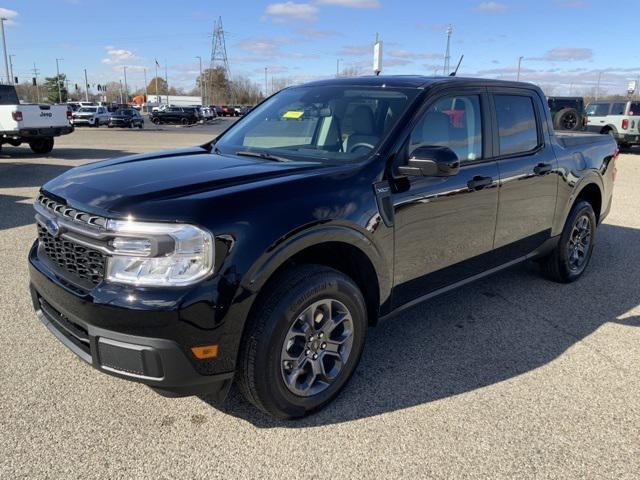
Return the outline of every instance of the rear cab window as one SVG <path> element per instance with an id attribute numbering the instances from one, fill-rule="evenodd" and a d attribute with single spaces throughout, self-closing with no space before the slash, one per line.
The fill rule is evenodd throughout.
<path id="1" fill-rule="evenodd" d="M 530 152 L 538 147 L 540 143 L 540 138 L 534 105 L 532 97 L 525 95 L 510 95 L 494 94 L 494 103 L 495 105 L 499 138 L 499 156 L 518 154 Z"/>
<path id="2" fill-rule="evenodd" d="M 640 102 L 630 102 L 629 106 L 628 115 L 631 116 L 640 116 Z"/>

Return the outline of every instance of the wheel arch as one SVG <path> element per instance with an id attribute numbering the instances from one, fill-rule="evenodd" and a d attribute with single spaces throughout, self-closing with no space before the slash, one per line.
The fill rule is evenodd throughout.
<path id="1" fill-rule="evenodd" d="M 317 264 L 333 268 L 350 277 L 359 287 L 365 297 L 370 324 L 376 324 L 380 307 L 391 295 L 391 275 L 387 263 L 372 241 L 363 233 L 351 227 L 331 225 L 317 228 L 303 232 L 277 246 L 255 263 L 245 277 L 245 287 L 256 293 L 256 300 L 269 282 L 291 265 L 300 264 Z M 258 303 L 254 299 L 251 309 Z"/>
<path id="2" fill-rule="evenodd" d="M 570 198 L 554 231 L 561 232 L 565 224 L 571 210 L 576 203 L 581 200 L 587 201 L 592 205 L 596 218 L 597 224 L 599 224 L 602 212 L 603 203 L 603 188 L 596 176 L 591 176 L 585 178 L 575 189 L 573 194 Z"/>

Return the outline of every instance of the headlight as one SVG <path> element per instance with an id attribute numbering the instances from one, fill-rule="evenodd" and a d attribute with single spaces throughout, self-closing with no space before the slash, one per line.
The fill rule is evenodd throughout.
<path id="1" fill-rule="evenodd" d="M 107 280 L 114 282 L 145 286 L 183 286 L 192 284 L 204 278 L 213 270 L 214 254 L 214 244 L 212 234 L 195 226 L 183 224 L 167 224 L 108 220 L 107 229 L 114 233 L 114 238 L 110 241 L 112 253 L 107 262 Z"/>

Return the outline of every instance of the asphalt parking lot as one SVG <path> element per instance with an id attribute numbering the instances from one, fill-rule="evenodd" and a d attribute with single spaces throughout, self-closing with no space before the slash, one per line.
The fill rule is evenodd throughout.
<path id="1" fill-rule="evenodd" d="M 257 412 L 234 389 L 223 406 L 213 406 L 206 397 L 164 399 L 143 386 L 100 374 L 75 357 L 37 321 L 29 299 L 26 255 L 35 235 L 31 204 L 41 183 L 73 166 L 114 156 L 203 143 L 231 121 L 225 118 L 214 125 L 152 130 L 81 129 L 58 140 L 51 156 L 37 157 L 26 147 L 5 147 L 0 155 L 0 439 L 0 478 L 327 478 L 334 475 L 344 478 L 638 478 L 640 467 L 640 190 L 640 152 L 627 152 L 619 157 L 613 210 L 599 230 L 593 260 L 585 277 L 572 285 L 557 285 L 541 278 L 534 264 L 522 265 L 418 306 L 370 331 L 362 363 L 344 393 L 325 410 L 300 422 L 277 422 Z"/>

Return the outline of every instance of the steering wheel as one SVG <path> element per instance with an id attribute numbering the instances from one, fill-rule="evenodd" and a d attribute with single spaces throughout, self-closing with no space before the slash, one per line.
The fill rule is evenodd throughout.
<path id="1" fill-rule="evenodd" d="M 359 142 L 350 147 L 348 153 L 353 153 L 357 148 L 364 147 L 368 148 L 371 150 L 375 149 L 374 145 L 364 142 Z"/>

